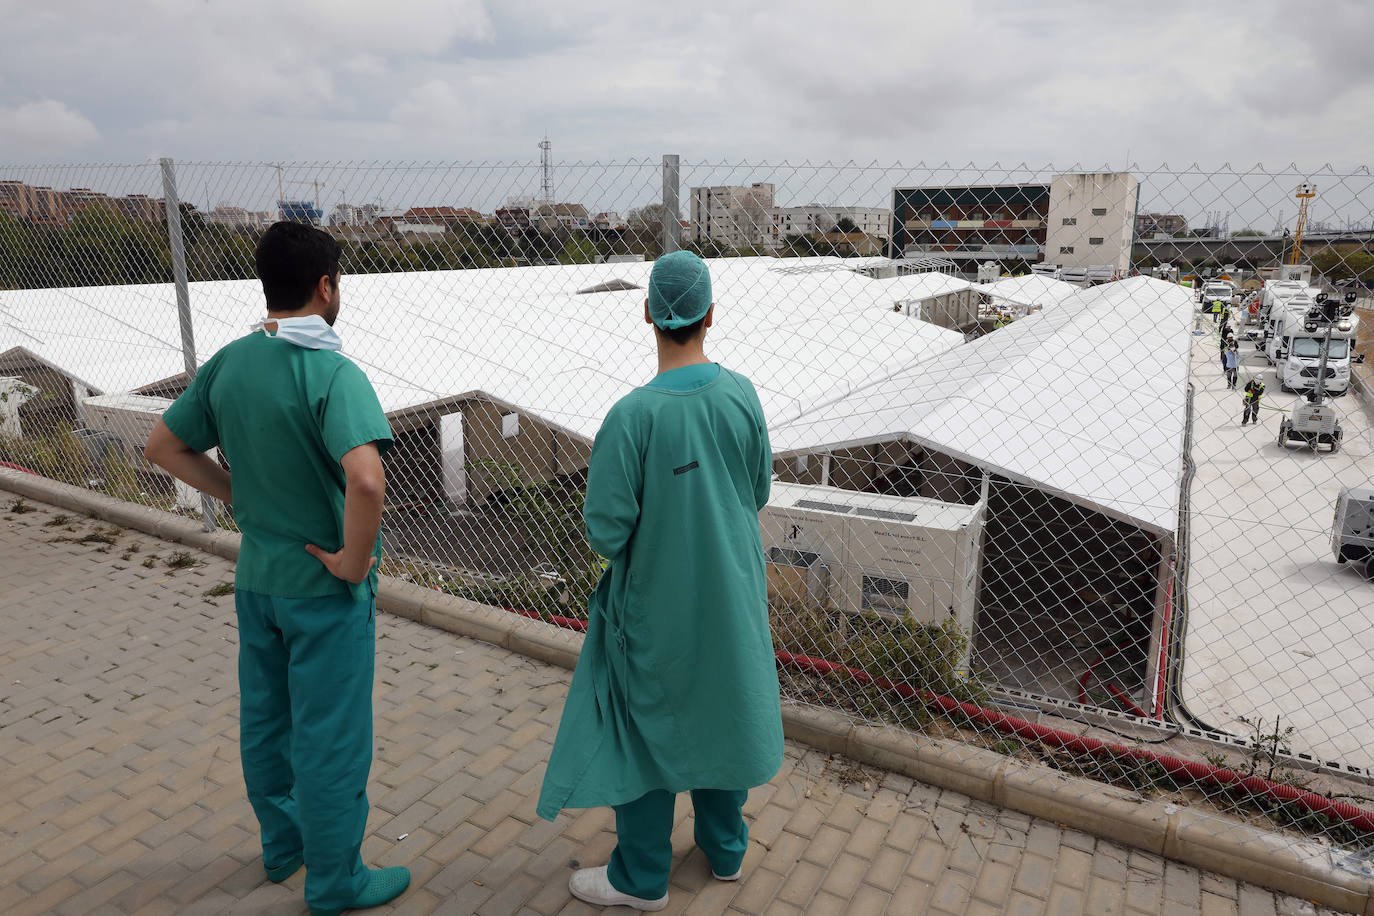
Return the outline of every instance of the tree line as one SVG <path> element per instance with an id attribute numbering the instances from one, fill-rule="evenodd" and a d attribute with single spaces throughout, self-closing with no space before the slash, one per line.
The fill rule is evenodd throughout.
<path id="1" fill-rule="evenodd" d="M 660 255 L 667 210 L 659 203 L 632 210 L 623 228 L 551 231 L 534 226 L 518 229 L 477 223 L 452 226 L 440 236 L 398 236 L 379 230 L 334 228 L 343 250 L 342 267 L 349 274 L 490 268 L 537 264 L 595 263 L 617 254 L 643 255 L 649 261 Z M 114 207 L 95 202 L 74 214 L 64 226 L 39 226 L 0 211 L 0 289 L 52 288 L 173 282 L 172 256 L 166 222 L 132 219 Z M 238 229 L 208 220 L 190 204 L 182 204 L 180 212 L 188 276 L 191 281 L 253 279 L 253 253 L 261 231 Z M 785 257 L 836 253 L 821 237 L 789 236 L 777 253 L 757 247 L 734 248 L 709 240 L 695 242 L 683 237 L 681 246 L 704 257 L 731 257 L 773 254 Z"/>

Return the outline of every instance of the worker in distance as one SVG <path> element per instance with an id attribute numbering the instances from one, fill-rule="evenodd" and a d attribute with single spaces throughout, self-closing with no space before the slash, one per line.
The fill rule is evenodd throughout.
<path id="1" fill-rule="evenodd" d="M 574 871 L 568 884 L 573 895 L 591 904 L 654 911 L 667 906 L 676 793 L 691 791 L 696 839 L 718 881 L 739 879 L 749 834 L 741 811 L 750 788 L 767 783 L 782 766 L 783 740 L 778 683 L 769 627 L 764 560 L 757 514 L 770 496 L 771 451 L 761 404 L 750 380 L 707 359 L 703 342 L 716 314 L 707 264 L 689 251 L 660 256 L 652 269 L 643 316 L 655 329 L 659 374 L 612 406 L 596 437 L 591 455 L 584 513 L 588 543 L 609 562 L 589 600 L 589 624 L 544 780 L 537 814 L 552 821 L 563 808 L 615 807 L 617 844 L 608 864 Z"/>
<path id="2" fill-rule="evenodd" d="M 254 254 L 268 316 L 209 359 L 151 433 L 144 454 L 178 478 L 232 506 L 242 537 L 234 583 L 239 638 L 240 750 L 247 794 L 259 822 L 266 878 L 281 883 L 305 865 L 304 895 L 314 916 L 381 905 L 405 891 L 411 877 L 406 867 L 367 869 L 359 854 L 369 809 L 366 788 L 372 757 L 372 695 L 375 647 L 375 601 L 385 475 L 380 455 L 392 444 L 392 432 L 364 371 L 339 352 L 343 344 L 333 326 L 340 310 L 340 245 L 327 233 L 302 223 L 278 222 L 265 231 Z M 217 446 L 228 460 L 232 474 L 204 453 Z"/>

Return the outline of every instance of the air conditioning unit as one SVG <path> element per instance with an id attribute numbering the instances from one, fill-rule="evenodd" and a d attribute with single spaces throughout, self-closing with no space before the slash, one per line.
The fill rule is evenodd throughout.
<path id="1" fill-rule="evenodd" d="M 15 438 L 21 438 L 22 432 L 19 409 L 26 402 L 38 393 L 37 389 L 16 377 L 0 377 L 0 433 Z"/>
<path id="2" fill-rule="evenodd" d="M 763 542 L 768 565 L 770 598 L 787 600 L 855 615 L 871 612 L 890 618 L 908 617 L 919 623 L 937 623 L 953 614 L 965 632 L 972 636 L 984 507 L 917 497 L 897 497 L 825 487 L 774 482 L 769 503 L 760 514 Z"/>
<path id="3" fill-rule="evenodd" d="M 103 431 L 118 440 L 121 452 L 134 466 L 144 470 L 154 469 L 143 457 L 143 447 L 165 410 L 173 402 L 169 399 L 124 393 L 86 397 L 83 402 L 88 427 Z"/>
<path id="4" fill-rule="evenodd" d="M 173 403 L 170 399 L 125 393 L 87 397 L 82 401 L 88 428 L 97 429 L 107 434 L 117 442 L 121 453 L 133 468 L 149 472 L 165 473 L 144 458 L 143 451 L 145 443 L 166 409 Z M 200 494 L 193 488 L 179 480 L 174 479 L 177 507 L 195 511 L 200 508 Z M 216 457 L 218 451 L 212 450 L 210 454 Z"/>

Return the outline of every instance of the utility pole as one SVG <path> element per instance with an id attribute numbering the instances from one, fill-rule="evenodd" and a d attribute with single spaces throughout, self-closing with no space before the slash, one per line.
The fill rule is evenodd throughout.
<path id="1" fill-rule="evenodd" d="M 680 199 L 680 160 L 677 154 L 665 155 L 662 160 L 663 191 L 662 195 L 663 213 L 661 249 L 664 254 L 681 249 Z"/>
<path id="2" fill-rule="evenodd" d="M 178 316 L 182 346 L 183 364 L 188 384 L 195 378 L 197 372 L 192 315 L 189 302 L 188 274 L 174 162 L 171 158 L 162 158 L 160 162 L 164 194 L 164 203 L 176 294 Z M 208 532 L 216 529 L 214 503 L 212 497 L 202 492 L 200 496 L 203 530 Z"/>

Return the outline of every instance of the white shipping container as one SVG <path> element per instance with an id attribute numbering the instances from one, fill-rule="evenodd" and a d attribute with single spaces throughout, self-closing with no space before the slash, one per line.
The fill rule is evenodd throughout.
<path id="1" fill-rule="evenodd" d="M 15 377 L 0 377 L 0 433 L 15 438 L 22 437 L 19 408 L 36 394 L 38 390 Z"/>
<path id="2" fill-rule="evenodd" d="M 151 469 L 143 457 L 143 447 L 164 412 L 172 403 L 170 399 L 125 393 L 86 397 L 82 403 L 85 409 L 88 427 L 106 432 L 117 438 L 127 459 L 139 467 Z"/>
<path id="3" fill-rule="evenodd" d="M 984 507 L 917 497 L 897 497 L 825 487 L 774 482 L 769 503 L 760 514 L 765 555 L 769 564 L 770 591 L 787 584 L 801 591 L 790 596 L 812 605 L 856 614 L 871 611 L 890 617 L 908 615 L 919 623 L 937 623 L 952 614 L 964 631 L 972 637 Z"/>
<path id="4" fill-rule="evenodd" d="M 158 472 L 162 471 L 144 458 L 143 450 L 149 436 L 164 412 L 173 403 L 170 399 L 125 393 L 88 397 L 83 401 L 88 427 L 105 431 L 118 439 L 126 459 L 135 467 Z M 177 507 L 194 511 L 201 508 L 200 493 L 184 482 L 173 479 Z M 217 459 L 219 453 L 213 448 L 208 454 Z"/>

